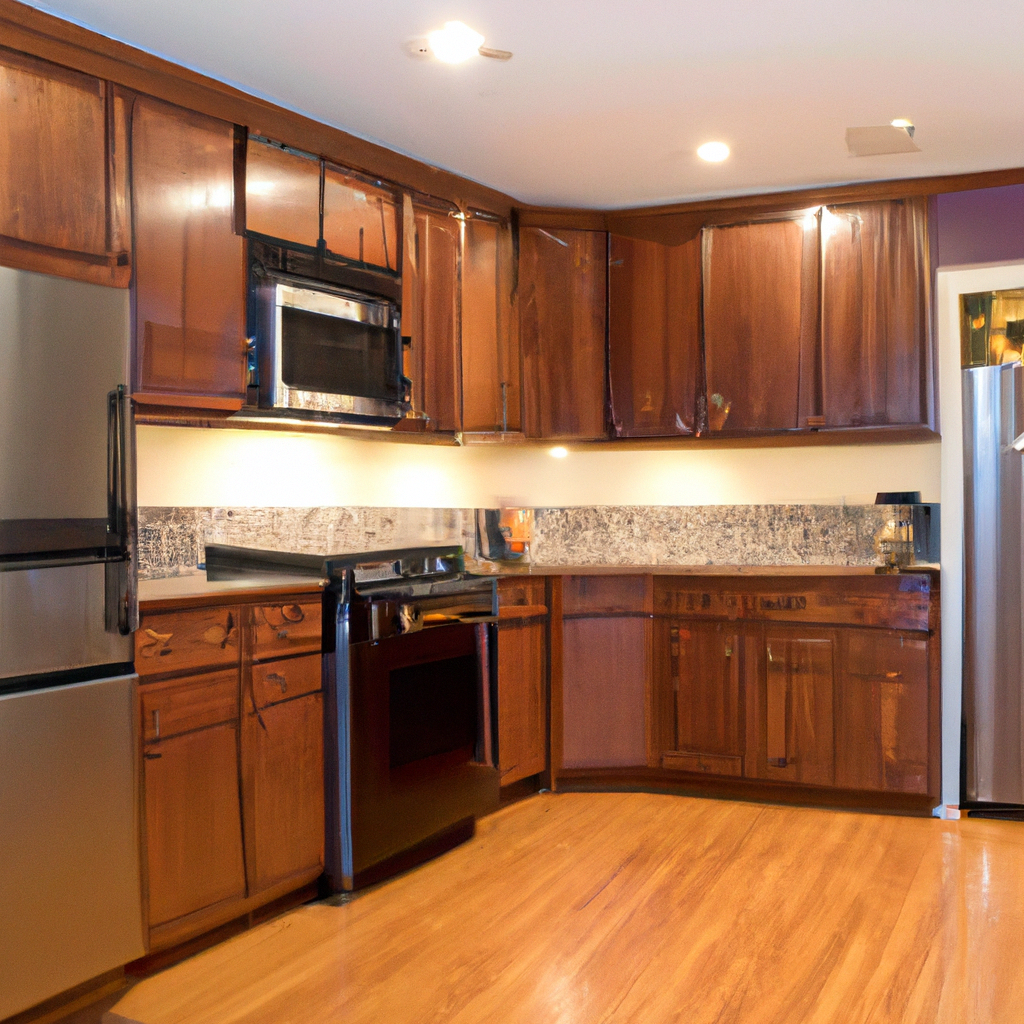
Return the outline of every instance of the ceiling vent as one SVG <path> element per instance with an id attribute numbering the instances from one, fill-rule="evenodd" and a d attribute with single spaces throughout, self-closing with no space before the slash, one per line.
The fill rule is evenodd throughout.
<path id="1" fill-rule="evenodd" d="M 846 142 L 850 155 L 858 157 L 920 152 L 919 148 L 913 141 L 914 126 L 898 127 L 891 125 L 856 127 L 846 129 Z"/>

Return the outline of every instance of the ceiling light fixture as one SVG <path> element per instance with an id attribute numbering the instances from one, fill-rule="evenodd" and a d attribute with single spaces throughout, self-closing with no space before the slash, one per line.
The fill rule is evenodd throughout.
<path id="1" fill-rule="evenodd" d="M 730 154 L 730 149 L 728 145 L 722 142 L 716 141 L 712 141 L 702 144 L 697 150 L 697 154 L 702 160 L 715 163 L 724 161 Z"/>
<path id="2" fill-rule="evenodd" d="M 904 129 L 911 138 L 913 138 L 915 130 L 915 126 L 912 121 L 904 118 L 896 118 L 891 121 L 890 125 L 895 128 Z"/>
<path id="3" fill-rule="evenodd" d="M 480 48 L 485 41 L 484 36 L 458 21 L 446 22 L 443 28 L 429 33 L 427 37 L 431 51 L 436 58 L 445 63 L 454 64 L 461 63 L 479 54 Z"/>

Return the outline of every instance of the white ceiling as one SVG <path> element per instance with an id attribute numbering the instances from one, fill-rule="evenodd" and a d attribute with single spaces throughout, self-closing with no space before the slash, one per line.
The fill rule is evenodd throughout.
<path id="1" fill-rule="evenodd" d="M 587 207 L 625 207 L 814 185 L 1024 166 L 1024 3 L 1018 0 L 791 0 L 784 4 L 755 0 L 514 0 L 48 0 L 34 5 L 348 131 L 502 190 L 522 202 Z M 508 64 L 477 57 L 460 67 L 415 60 L 405 53 L 404 43 L 457 18 L 486 35 L 486 45 L 515 52 Z M 885 124 L 896 116 L 914 120 L 920 153 L 854 158 L 845 151 L 845 128 Z M 722 165 L 704 165 L 693 151 L 709 138 L 727 141 L 734 155 Z"/>

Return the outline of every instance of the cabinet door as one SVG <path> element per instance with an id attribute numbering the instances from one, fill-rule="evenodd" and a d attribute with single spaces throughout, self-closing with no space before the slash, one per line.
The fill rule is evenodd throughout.
<path id="1" fill-rule="evenodd" d="M 519 270 L 519 300 L 524 392 L 524 430 L 528 437 L 558 439 L 595 439 L 605 435 L 607 259 L 607 235 L 601 232 L 528 228 L 520 231 Z"/>
<path id="2" fill-rule="evenodd" d="M 405 374 L 413 381 L 412 394 L 414 418 L 420 419 L 427 431 L 458 431 L 461 427 L 459 335 L 459 271 L 460 221 L 451 216 L 456 210 L 423 206 L 407 200 L 407 209 L 403 274 L 402 334 L 411 340 L 405 351 Z"/>
<path id="3" fill-rule="evenodd" d="M 765 657 L 766 669 L 763 725 L 764 777 L 808 784 L 831 786 L 834 780 L 834 754 L 833 711 L 835 644 L 832 635 L 798 636 L 769 632 L 766 638 Z"/>
<path id="4" fill-rule="evenodd" d="M 843 655 L 836 712 L 836 784 L 845 788 L 927 794 L 928 790 L 929 745 L 928 640 L 923 637 L 876 631 L 848 630 L 842 635 Z"/>
<path id="5" fill-rule="evenodd" d="M 521 427 L 521 377 L 519 335 L 515 320 L 516 310 L 512 300 L 512 237 L 507 224 L 491 219 L 472 217 L 463 222 L 462 236 L 461 329 L 462 429 L 467 432 L 519 431 Z"/>
<path id="6" fill-rule="evenodd" d="M 710 228 L 703 233 L 703 316 L 709 429 L 713 432 L 722 430 L 744 432 L 791 430 L 807 425 L 807 415 L 817 415 L 818 272 L 818 217 L 811 217 Z"/>
<path id="7" fill-rule="evenodd" d="M 236 720 L 145 745 L 144 766 L 150 928 L 223 901 L 246 896 L 238 770 L 238 725 Z"/>
<path id="8" fill-rule="evenodd" d="M 260 708 L 258 714 L 251 702 L 244 722 L 243 771 L 246 781 L 247 848 L 251 850 L 249 867 L 251 888 L 254 894 L 301 872 L 315 870 L 323 865 L 324 819 L 323 711 L 322 694 L 317 692 Z"/>
<path id="9" fill-rule="evenodd" d="M 926 200 L 907 200 L 826 207 L 822 212 L 822 294 L 823 410 L 827 427 L 894 424 L 928 423 L 929 371 L 927 273 Z"/>
<path id="10" fill-rule="evenodd" d="M 0 249 L 5 263 L 27 269 L 127 287 L 130 274 L 127 209 L 126 171 L 127 167 L 126 125 L 127 97 L 108 82 L 0 48 Z"/>
<path id="11" fill-rule="evenodd" d="M 701 245 L 699 237 L 677 247 L 614 235 L 610 239 L 608 302 L 609 387 L 614 435 L 626 437 L 693 434 L 695 427 L 700 357 Z"/>
<path id="12" fill-rule="evenodd" d="M 136 245 L 136 334 L 135 387 L 142 402 L 156 394 L 169 397 L 182 406 L 240 408 L 245 397 L 245 281 L 243 239 L 234 233 L 234 125 L 147 98 L 139 97 L 132 112 L 133 180 Z"/>
<path id="13" fill-rule="evenodd" d="M 497 633 L 498 668 L 498 751 L 501 782 L 505 785 L 544 771 L 547 766 L 547 608 L 544 602 L 544 580 L 499 580 L 499 625 Z M 512 603 L 524 599 L 527 603 Z"/>
<path id="14" fill-rule="evenodd" d="M 324 169 L 323 236 L 327 252 L 332 255 L 396 272 L 399 268 L 399 208 L 395 193 L 379 184 L 372 183 L 346 170 L 326 164 Z"/>
<path id="15" fill-rule="evenodd" d="M 741 654 L 740 637 L 735 629 L 724 624 L 683 620 L 668 623 L 669 660 L 673 698 L 674 733 L 672 751 L 663 755 L 663 766 L 708 773 L 739 776 L 743 774 L 743 753 L 744 729 L 740 666 Z"/>
<path id="16" fill-rule="evenodd" d="M 314 249 L 318 247 L 321 234 L 320 210 L 321 162 L 317 159 L 250 137 L 247 144 L 245 185 L 246 191 L 245 222 L 247 231 L 277 241 L 289 242 Z"/>

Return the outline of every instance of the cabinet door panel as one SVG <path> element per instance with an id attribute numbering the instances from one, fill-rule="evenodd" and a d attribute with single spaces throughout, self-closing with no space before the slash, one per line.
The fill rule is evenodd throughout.
<path id="1" fill-rule="evenodd" d="M 889 633 L 850 631 L 844 637 L 844 652 L 836 717 L 836 784 L 846 788 L 915 793 L 928 793 L 928 734 L 928 639 Z"/>
<path id="2" fill-rule="evenodd" d="M 202 398 L 245 399 L 245 284 L 243 239 L 234 233 L 233 202 L 234 172 L 234 125 L 141 96 L 133 110 L 133 183 L 136 243 L 136 390 L 180 394 L 182 405 L 202 405 Z"/>
<path id="3" fill-rule="evenodd" d="M 807 415 L 816 413 L 817 403 L 815 395 L 819 277 L 817 219 L 813 217 L 710 228 L 704 231 L 704 324 L 709 430 L 748 431 L 790 430 L 805 425 Z"/>
<path id="4" fill-rule="evenodd" d="M 0 234 L 23 241 L 76 252 L 100 255 L 107 253 L 107 196 L 106 87 L 98 79 L 0 50 Z"/>
<path id="5" fill-rule="evenodd" d="M 737 633 L 721 624 L 685 622 L 672 623 L 670 630 L 671 655 L 676 697 L 676 751 L 741 756 L 743 752 L 743 711 L 740 680 L 740 639 Z M 730 764 L 729 774 L 742 774 L 742 765 L 736 772 Z"/>
<path id="6" fill-rule="evenodd" d="M 244 897 L 246 892 L 238 777 L 238 723 L 227 723 L 146 746 L 144 777 L 146 809 L 150 927 L 161 924 L 227 899 Z"/>
<path id="7" fill-rule="evenodd" d="M 408 202 L 406 259 L 403 263 L 403 292 L 402 331 L 411 341 L 405 352 L 405 373 L 413 382 L 413 414 L 423 419 L 428 430 L 457 431 L 461 428 L 460 392 L 459 323 L 458 319 L 460 222 L 443 210 L 424 207 Z"/>
<path id="8" fill-rule="evenodd" d="M 320 196 L 321 164 L 319 160 L 309 158 L 249 137 L 246 160 L 246 230 L 271 238 L 316 248 L 320 238 Z"/>
<path id="9" fill-rule="evenodd" d="M 826 207 L 822 213 L 822 326 L 824 414 L 827 426 L 846 426 L 925 423 L 929 419 L 926 404 L 928 365 L 926 263 L 926 201 L 921 199 Z"/>
<path id="10" fill-rule="evenodd" d="M 498 630 L 498 747 L 501 784 L 505 785 L 544 771 L 547 766 L 546 745 L 547 718 L 546 695 L 546 676 L 547 662 L 546 625 L 542 619 L 503 623 Z"/>
<path id="11" fill-rule="evenodd" d="M 512 302 L 512 242 L 509 226 L 489 219 L 471 218 L 463 223 L 461 303 L 462 407 L 463 429 L 468 432 L 520 431 L 521 427 L 521 378 L 519 333 L 515 322 L 516 312 Z"/>
<path id="12" fill-rule="evenodd" d="M 650 620 L 645 616 L 565 618 L 563 627 L 563 767 L 568 768 L 643 766 L 647 764 L 646 713 L 646 683 L 649 671 Z"/>
<path id="13" fill-rule="evenodd" d="M 261 709 L 259 718 L 251 710 L 246 716 L 246 777 L 252 777 L 251 822 L 253 891 L 257 892 L 300 872 L 323 864 L 324 823 L 323 710 L 322 694 L 316 693 Z"/>
<path id="14" fill-rule="evenodd" d="M 834 642 L 831 637 L 811 638 L 768 634 L 766 641 L 765 752 L 765 774 L 767 778 L 817 785 L 832 785 L 834 780 L 833 696 L 834 688 Z"/>
<path id="15" fill-rule="evenodd" d="M 365 181 L 340 168 L 324 165 L 323 236 L 327 251 L 334 255 L 394 271 L 399 270 L 398 231 L 398 206 L 393 192 Z"/>
<path id="16" fill-rule="evenodd" d="M 610 237 L 608 338 L 612 421 L 616 436 L 659 436 L 694 433 L 700 359 L 701 243 L 699 237 L 677 247 L 614 235 Z"/>
<path id="17" fill-rule="evenodd" d="M 599 438 L 605 434 L 605 411 L 607 264 L 607 236 L 600 232 L 527 228 L 520 231 L 519 295 L 524 391 L 524 431 L 530 438 Z"/>

